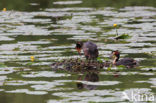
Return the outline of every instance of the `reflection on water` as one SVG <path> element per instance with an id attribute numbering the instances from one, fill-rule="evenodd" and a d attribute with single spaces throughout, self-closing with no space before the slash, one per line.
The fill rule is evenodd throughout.
<path id="1" fill-rule="evenodd" d="M 93 72 L 94 73 L 87 73 L 85 76 L 84 81 L 94 82 L 98 82 L 99 81 L 99 77 L 98 74 Z M 91 90 L 96 89 L 97 86 L 95 85 L 89 85 L 79 81 L 78 83 L 77 81 L 77 88 L 80 89 L 87 88 L 85 89 Z M 78 80 L 82 80 L 82 76 L 80 76 L 79 75 Z"/>
<path id="2" fill-rule="evenodd" d="M 0 5 L 1 8 L 5 8 L 8 10 L 0 12 L 0 88 L 0 103 L 65 103 L 69 102 L 74 103 L 108 102 L 127 102 L 127 100 L 121 98 L 123 92 L 129 93 L 131 91 L 139 89 L 145 94 L 156 93 L 155 73 L 156 69 L 156 7 L 155 0 L 149 0 L 145 2 L 144 0 L 130 0 L 132 1 L 120 0 L 116 1 L 112 0 L 78 0 L 74 1 L 70 0 L 66 1 L 62 0 L 53 0 L 55 1 L 43 0 L 34 1 L 26 0 L 8 0 L 1 4 Z M 57 61 L 60 61 L 64 59 L 71 59 L 80 58 L 84 61 L 84 56 L 79 56 L 75 49 L 75 41 L 82 40 L 86 41 L 90 40 L 96 43 L 98 47 L 100 59 L 103 61 L 107 61 L 112 50 L 119 50 L 121 53 L 121 58 L 126 57 L 131 57 L 139 61 L 140 67 L 135 69 L 115 68 L 109 68 L 105 67 L 97 71 L 74 72 L 57 70 L 53 72 L 56 68 L 51 69 L 51 64 Z M 113 26 L 114 23 L 118 24 L 118 31 L 119 35 L 123 34 L 127 34 L 131 37 L 123 40 L 113 40 L 116 34 L 116 31 Z M 29 58 L 34 55 L 34 61 L 32 62 Z"/>

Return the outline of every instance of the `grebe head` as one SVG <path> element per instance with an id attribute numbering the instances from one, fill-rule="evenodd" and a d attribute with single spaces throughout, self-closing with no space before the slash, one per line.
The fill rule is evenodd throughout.
<path id="1" fill-rule="evenodd" d="M 83 44 L 83 43 L 78 41 L 77 43 L 76 41 L 76 47 L 75 47 L 79 54 L 80 54 Z"/>
<path id="2" fill-rule="evenodd" d="M 114 64 L 119 60 L 120 56 L 120 53 L 117 49 L 116 51 L 112 51 L 112 55 L 115 56 L 114 61 L 113 59 L 113 64 Z"/>

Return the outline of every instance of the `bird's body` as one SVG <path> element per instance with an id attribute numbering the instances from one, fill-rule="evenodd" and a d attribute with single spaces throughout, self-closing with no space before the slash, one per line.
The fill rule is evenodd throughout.
<path id="1" fill-rule="evenodd" d="M 135 59 L 129 58 L 124 58 L 120 60 L 119 60 L 114 64 L 118 66 L 121 65 L 123 65 L 127 67 L 128 68 L 132 68 L 136 66 L 137 65 L 137 61 L 133 60 Z"/>
<path id="2" fill-rule="evenodd" d="M 98 57 L 98 52 L 97 45 L 92 42 L 89 41 L 84 43 L 82 48 L 85 56 L 87 59 L 94 59 Z"/>
<path id="3" fill-rule="evenodd" d="M 97 45 L 92 42 L 88 41 L 84 43 L 80 42 L 79 41 L 76 45 L 77 52 L 78 50 L 79 54 L 82 47 L 84 54 L 87 60 L 88 59 L 96 59 L 97 58 L 99 53 L 98 54 L 98 50 Z"/>
<path id="4" fill-rule="evenodd" d="M 123 65 L 128 68 L 132 68 L 138 65 L 138 62 L 135 60 L 131 58 L 124 58 L 120 60 L 119 61 L 120 55 L 119 51 L 113 51 L 113 55 L 115 55 L 115 60 L 114 58 L 113 64 L 117 66 L 122 65 Z"/>

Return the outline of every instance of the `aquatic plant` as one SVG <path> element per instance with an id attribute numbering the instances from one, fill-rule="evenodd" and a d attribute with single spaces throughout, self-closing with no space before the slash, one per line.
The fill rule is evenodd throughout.
<path id="1" fill-rule="evenodd" d="M 116 31 L 116 36 L 118 36 L 117 25 L 118 24 L 113 24 L 113 28 L 114 26 Z"/>
<path id="2" fill-rule="evenodd" d="M 4 9 L 1 11 L 5 12 L 6 10 L 6 8 L 2 8 Z"/>
<path id="3" fill-rule="evenodd" d="M 127 34 L 123 34 L 118 36 L 114 39 L 127 39 L 131 37 L 132 36 L 130 36 Z"/>
<path id="4" fill-rule="evenodd" d="M 114 26 L 116 31 L 116 37 L 114 38 L 118 40 L 119 39 L 127 39 L 131 37 L 132 36 L 128 36 L 130 35 L 124 33 L 124 34 L 119 35 L 117 29 L 118 24 L 117 26 L 117 24 L 113 24 L 113 28 Z"/>
<path id="5" fill-rule="evenodd" d="M 31 56 L 30 59 L 33 63 L 35 59 L 35 57 L 33 56 Z"/>

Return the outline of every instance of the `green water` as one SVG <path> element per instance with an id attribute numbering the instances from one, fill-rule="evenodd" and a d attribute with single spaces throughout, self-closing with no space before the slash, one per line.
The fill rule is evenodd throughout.
<path id="1" fill-rule="evenodd" d="M 150 95 L 156 96 L 156 88 L 156 44 L 156 0 L 79 0 L 75 1 L 59 0 L 1 0 L 0 6 L 1 10 L 6 7 L 7 11 L 1 11 L 0 14 L 0 103 L 105 103 L 109 102 L 114 103 L 125 103 L 134 102 L 136 101 L 123 99 L 123 92 L 127 94 L 131 100 L 131 93 L 133 92 L 139 95 L 147 94 L 148 99 Z M 108 60 L 112 50 L 119 50 L 121 53 L 121 58 L 126 57 L 131 57 L 138 61 L 139 61 L 140 67 L 132 69 L 120 68 L 116 68 L 114 67 L 109 70 L 105 68 L 95 73 L 76 73 L 64 71 L 53 71 L 50 65 L 55 61 L 58 61 L 63 59 L 80 58 L 75 49 L 75 42 L 79 40 L 85 41 L 90 40 L 97 44 L 101 60 Z M 112 24 L 117 24 L 118 35 L 127 34 L 131 37 L 122 40 L 117 41 L 113 39 L 116 35 L 116 31 Z M 35 61 L 31 62 L 30 57 L 35 56 Z M 149 101 L 144 98 L 143 102 L 145 103 Z M 151 102 L 155 103 L 156 98 Z"/>

